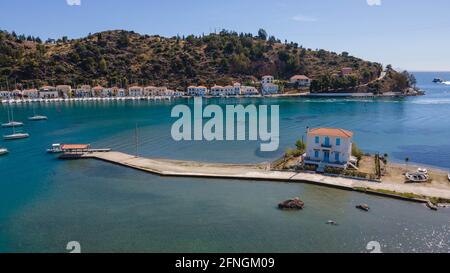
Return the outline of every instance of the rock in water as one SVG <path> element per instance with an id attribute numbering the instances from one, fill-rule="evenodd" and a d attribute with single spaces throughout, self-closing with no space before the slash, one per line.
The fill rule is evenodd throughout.
<path id="1" fill-rule="evenodd" d="M 301 199 L 297 197 L 297 198 L 287 200 L 283 202 L 278 205 L 278 208 L 284 210 L 300 210 L 304 208 L 304 202 L 300 200 Z"/>
<path id="2" fill-rule="evenodd" d="M 370 207 L 366 204 L 361 204 L 355 207 L 357 208 L 364 211 L 369 211 L 370 209 Z"/>

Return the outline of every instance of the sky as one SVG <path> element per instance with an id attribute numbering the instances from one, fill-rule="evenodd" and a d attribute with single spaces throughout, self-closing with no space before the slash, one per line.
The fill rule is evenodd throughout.
<path id="1" fill-rule="evenodd" d="M 28 35 L 38 36 L 43 39 L 67 36 L 71 38 L 78 38 L 100 31 L 118 29 L 132 30 L 142 34 L 156 34 L 170 37 L 178 34 L 183 35 L 208 33 L 223 29 L 256 34 L 259 28 L 263 28 L 270 34 L 280 39 L 296 42 L 308 48 L 320 48 L 337 52 L 346 51 L 353 55 L 367 60 L 390 64 L 394 67 L 414 71 L 450 71 L 450 1 L 445 0 L 244 0 L 47 0 L 0 0 L 0 29 Z"/>

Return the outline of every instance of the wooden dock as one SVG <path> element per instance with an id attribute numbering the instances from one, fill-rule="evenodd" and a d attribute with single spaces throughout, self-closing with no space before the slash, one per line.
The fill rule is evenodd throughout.
<path id="1" fill-rule="evenodd" d="M 110 152 L 93 152 L 85 153 L 75 158 L 66 158 L 69 159 L 95 159 L 138 170 L 162 176 L 190 177 L 226 179 L 271 181 L 299 183 L 306 183 L 336 188 L 355 191 L 366 192 L 372 194 L 384 195 L 388 197 L 397 197 L 391 194 L 385 194 L 374 191 L 381 190 L 406 194 L 410 193 L 421 196 L 450 199 L 450 190 L 446 189 L 435 188 L 419 185 L 411 185 L 388 183 L 378 183 L 340 177 L 328 176 L 314 173 L 310 173 L 285 171 L 271 171 L 269 164 L 228 164 L 199 162 L 162 159 L 153 159 L 135 156 L 119 152 L 112 151 Z M 424 199 L 405 198 L 400 196 L 396 196 L 400 199 L 405 199 L 418 202 L 425 202 Z"/>

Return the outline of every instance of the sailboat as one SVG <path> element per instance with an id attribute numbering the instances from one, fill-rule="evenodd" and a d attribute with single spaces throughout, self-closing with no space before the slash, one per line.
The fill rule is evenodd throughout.
<path id="1" fill-rule="evenodd" d="M 1 126 L 5 128 L 14 127 L 20 127 L 24 125 L 22 122 L 20 122 L 14 121 L 14 117 L 12 109 L 8 109 L 8 123 L 3 123 Z M 10 113 L 11 110 L 11 115 Z"/>
<path id="2" fill-rule="evenodd" d="M 33 108 L 33 116 L 28 118 L 29 121 L 39 121 L 46 120 L 49 118 L 46 116 L 40 115 L 36 115 L 35 110 L 35 108 Z"/>
<path id="3" fill-rule="evenodd" d="M 27 133 L 16 133 L 15 128 L 15 126 L 11 127 L 13 128 L 13 134 L 9 135 L 5 135 L 3 136 L 4 140 L 15 140 L 27 138 L 29 137 L 29 134 Z"/>

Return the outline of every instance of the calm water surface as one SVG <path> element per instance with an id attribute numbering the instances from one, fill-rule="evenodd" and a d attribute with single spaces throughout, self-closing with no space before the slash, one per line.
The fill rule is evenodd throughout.
<path id="1" fill-rule="evenodd" d="M 402 162 L 408 156 L 413 162 L 450 169 L 450 86 L 430 83 L 435 76 L 450 80 L 450 73 L 416 73 L 420 86 L 428 92 L 424 97 L 397 99 L 314 99 L 310 98 L 272 99 L 212 99 L 208 103 L 232 104 L 237 103 L 280 104 L 280 150 L 270 153 L 260 153 L 258 142 L 174 142 L 170 136 L 171 119 L 170 112 L 175 103 L 161 102 L 100 102 L 17 106 L 13 107 L 16 119 L 25 121 L 35 107 L 37 113 L 48 115 L 49 122 L 27 123 L 23 129 L 31 135 L 29 139 L 13 142 L 0 142 L 0 146 L 8 147 L 11 154 L 0 158 L 0 252 L 64 252 L 68 241 L 79 241 L 86 252 L 332 252 L 364 252 L 368 241 L 380 241 L 385 252 L 450 252 L 450 210 L 431 212 L 418 204 L 309 185 L 263 182 L 176 178 L 164 178 L 96 161 L 60 161 L 44 152 L 52 143 L 90 143 L 96 147 L 108 147 L 125 152 L 134 152 L 134 127 L 137 122 L 140 128 L 140 153 L 145 156 L 218 162 L 248 163 L 269 161 L 278 157 L 304 134 L 306 126 L 344 127 L 355 132 L 355 140 L 365 151 L 389 153 L 391 160 Z M 276 209 L 276 203 L 293 196 L 300 196 L 308 205 L 302 212 L 283 212 Z M 372 211 L 364 214 L 353 207 L 362 202 L 370 204 Z M 5 106 L 0 106 L 0 121 L 7 119 Z M 340 226 L 330 226 L 325 224 L 330 219 L 336 220 Z M 2 134 L 9 133 L 9 129 L 1 129 Z"/>

